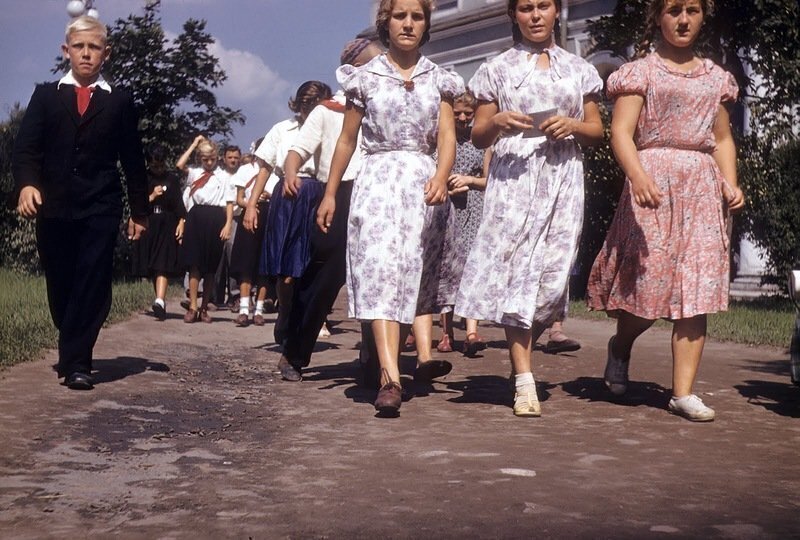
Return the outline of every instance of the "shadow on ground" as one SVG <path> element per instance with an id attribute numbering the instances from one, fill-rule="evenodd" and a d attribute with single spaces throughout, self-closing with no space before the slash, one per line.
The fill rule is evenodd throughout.
<path id="1" fill-rule="evenodd" d="M 748 400 L 748 403 L 761 406 L 770 411 L 782 416 L 800 418 L 800 388 L 789 382 L 783 383 L 759 380 L 747 380 L 742 384 L 733 386 L 739 393 Z"/>
<path id="2" fill-rule="evenodd" d="M 146 371 L 167 372 L 171 371 L 166 364 L 159 362 L 153 362 L 144 358 L 134 357 L 118 357 L 113 359 L 95 359 L 93 362 L 94 371 L 92 375 L 95 384 L 109 383 L 123 379 L 127 377 L 140 374 Z"/>
<path id="3" fill-rule="evenodd" d="M 644 382 L 630 381 L 626 393 L 622 396 L 616 397 L 608 391 L 602 378 L 592 377 L 581 377 L 560 384 L 561 388 L 567 393 L 578 398 L 592 402 L 605 402 L 634 407 L 643 405 L 659 409 L 666 409 L 672 392 L 662 386 L 652 382 Z"/>

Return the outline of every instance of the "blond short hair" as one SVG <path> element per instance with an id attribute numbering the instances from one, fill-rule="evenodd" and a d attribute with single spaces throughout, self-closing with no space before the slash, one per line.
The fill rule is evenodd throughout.
<path id="1" fill-rule="evenodd" d="M 101 22 L 96 18 L 87 15 L 83 15 L 74 19 L 67 24 L 65 31 L 65 42 L 69 43 L 70 36 L 74 33 L 84 31 L 95 31 L 101 34 L 104 43 L 107 42 L 108 34 L 106 25 Z"/>
<path id="2" fill-rule="evenodd" d="M 218 148 L 217 144 L 209 140 L 205 140 L 199 144 L 198 143 L 197 150 L 198 154 L 203 155 L 213 155 L 218 156 Z"/>

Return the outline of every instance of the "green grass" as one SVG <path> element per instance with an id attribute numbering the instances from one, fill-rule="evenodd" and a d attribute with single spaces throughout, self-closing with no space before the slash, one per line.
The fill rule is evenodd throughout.
<path id="1" fill-rule="evenodd" d="M 0 368 L 40 357 L 43 350 L 57 346 L 57 333 L 50 316 L 47 302 L 44 278 L 20 274 L 4 269 L 0 269 Z M 148 281 L 115 282 L 113 289 L 113 302 L 108 322 L 115 322 L 126 319 L 131 313 L 149 306 L 153 296 L 152 287 Z"/>
<path id="2" fill-rule="evenodd" d="M 759 299 L 746 301 L 732 301 L 727 312 L 708 315 L 708 336 L 716 340 L 740 343 L 750 345 L 766 345 L 782 347 L 788 347 L 794 328 L 795 308 L 789 299 L 778 297 L 764 297 Z M 608 320 L 607 315 L 603 312 L 592 312 L 587 310 L 585 301 L 573 301 L 570 305 L 569 317 L 600 320 Z M 671 328 L 671 323 L 664 321 L 657 321 L 656 326 Z"/>

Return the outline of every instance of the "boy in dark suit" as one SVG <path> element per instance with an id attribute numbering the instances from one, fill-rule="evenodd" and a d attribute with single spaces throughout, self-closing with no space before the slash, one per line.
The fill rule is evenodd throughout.
<path id="1" fill-rule="evenodd" d="M 91 390 L 92 349 L 111 306 L 113 253 L 123 209 L 123 190 L 117 167 L 119 161 L 126 176 L 131 215 L 127 230 L 129 239 L 138 239 L 147 227 L 148 205 L 146 171 L 132 98 L 118 89 L 113 90 L 100 74 L 103 63 L 110 55 L 106 27 L 95 18 L 82 15 L 68 25 L 62 50 L 72 69 L 61 81 L 37 85 L 29 104 L 16 140 L 12 162 L 18 213 L 24 217 L 37 219 L 37 245 L 46 280 L 51 315 L 59 333 L 58 374 L 70 389 Z"/>

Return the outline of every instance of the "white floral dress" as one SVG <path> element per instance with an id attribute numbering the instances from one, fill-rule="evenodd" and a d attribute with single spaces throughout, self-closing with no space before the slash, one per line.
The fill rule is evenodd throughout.
<path id="1" fill-rule="evenodd" d="M 583 219 L 584 190 L 581 148 L 572 137 L 559 141 L 540 136 L 517 135 L 500 138 L 496 141 L 488 175 L 482 222 L 467 260 L 456 301 L 456 313 L 464 317 L 487 320 L 515 327 L 530 328 L 535 321 L 549 326 L 564 310 L 569 274 L 575 255 Z M 530 114 L 553 109 L 560 115 L 583 119 L 583 97 L 601 92 L 602 82 L 595 68 L 584 60 L 558 47 L 547 49 L 551 68 L 542 70 L 535 67 L 541 52 L 527 49 L 522 43 L 517 45 L 482 65 L 469 83 L 469 87 L 479 100 L 497 103 L 499 111 L 516 111 Z"/>
<path id="2" fill-rule="evenodd" d="M 438 261 L 430 255 L 440 243 L 444 230 L 433 222 L 433 208 L 424 203 L 424 186 L 435 172 L 436 166 L 432 156 L 437 144 L 439 108 L 443 97 L 452 98 L 464 91 L 463 81 L 456 75 L 442 69 L 421 55 L 408 84 L 384 55 L 380 55 L 361 67 L 341 66 L 336 74 L 350 102 L 363 109 L 362 133 L 363 165 L 353 187 L 348 225 L 347 276 L 349 315 L 361 320 L 390 320 L 410 324 L 417 313 L 432 313 L 435 309 L 438 280 Z"/>

